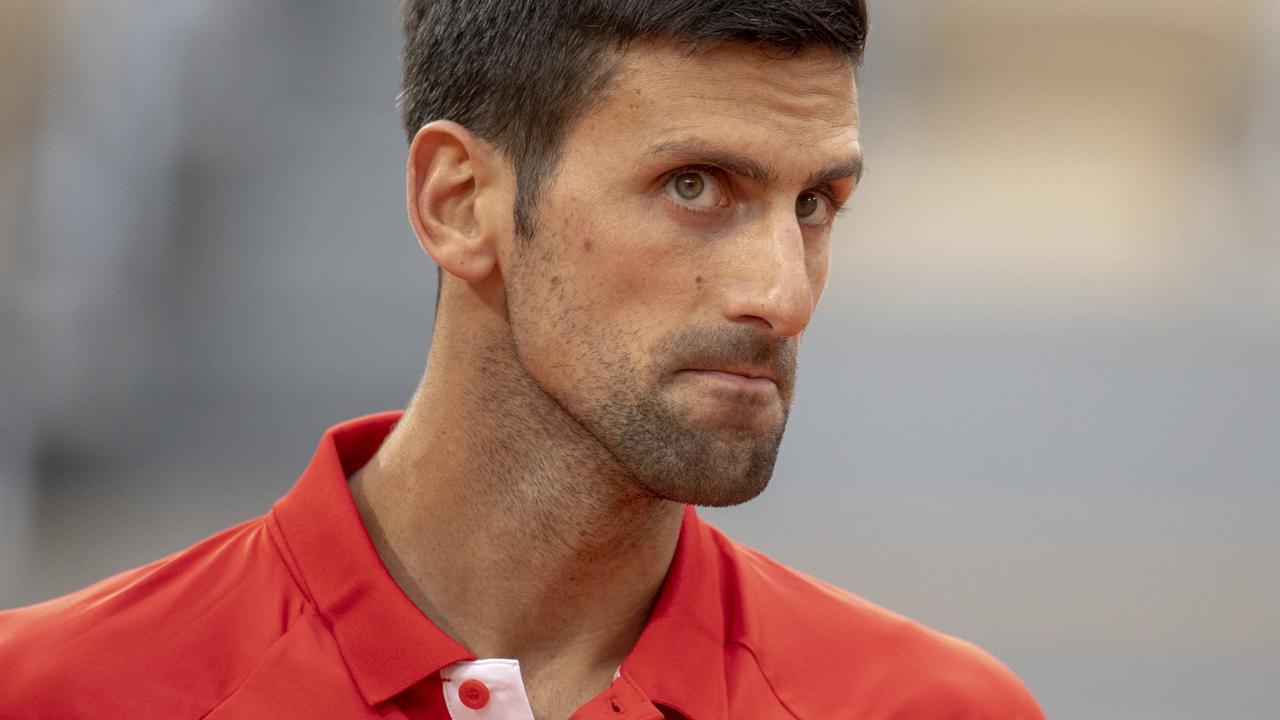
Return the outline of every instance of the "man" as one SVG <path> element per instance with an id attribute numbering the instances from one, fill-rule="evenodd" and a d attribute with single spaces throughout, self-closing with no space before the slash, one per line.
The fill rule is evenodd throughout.
<path id="1" fill-rule="evenodd" d="M 861 170 L 855 81 L 868 23 L 862 3 L 830 1 L 409 2 L 406 13 L 404 110 L 411 139 L 407 169 L 408 213 L 417 238 L 443 272 L 427 373 L 405 412 L 357 419 L 330 430 L 297 485 L 267 515 L 223 532 L 190 549 L 59 599 L 0 615 L 0 717 L 334 718 L 1040 718 L 1035 702 L 1010 672 L 983 652 L 779 565 L 703 524 L 690 505 L 734 505 L 756 496 L 769 480 L 794 389 L 797 345 L 827 280 L 831 222 L 853 192 Z"/>

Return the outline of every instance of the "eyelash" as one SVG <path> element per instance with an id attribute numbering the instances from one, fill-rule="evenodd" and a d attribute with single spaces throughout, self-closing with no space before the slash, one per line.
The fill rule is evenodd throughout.
<path id="1" fill-rule="evenodd" d="M 720 167 L 713 165 L 699 165 L 695 164 L 681 167 L 666 174 L 663 178 L 662 184 L 664 188 L 674 177 L 687 172 L 701 172 L 715 178 L 722 188 L 727 186 L 727 173 Z M 807 189 L 803 192 L 814 192 L 825 198 L 829 205 L 831 210 L 832 221 L 845 210 L 845 205 L 837 201 L 829 185 L 824 185 Z M 699 215 L 704 215 L 714 210 L 695 208 L 672 201 L 672 204 L 682 210 Z"/>

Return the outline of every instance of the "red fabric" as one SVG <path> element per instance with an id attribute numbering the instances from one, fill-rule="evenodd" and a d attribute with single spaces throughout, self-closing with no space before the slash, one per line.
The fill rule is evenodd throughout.
<path id="1" fill-rule="evenodd" d="M 474 656 L 422 614 L 395 584 L 374 550 L 350 496 L 346 477 L 370 458 L 399 416 L 391 413 L 355 419 L 329 430 L 296 486 L 267 515 L 240 524 L 176 554 L 45 603 L 0 613 L 0 718 L 307 718 L 447 719 L 438 670 Z M 1002 664 L 972 645 L 938 633 L 777 563 L 724 537 L 687 508 L 676 555 L 654 612 L 614 683 L 576 712 L 575 720 L 688 718 L 692 720 L 767 718 L 914 720 L 1039 719 L 1043 716 L 1025 687 Z"/>

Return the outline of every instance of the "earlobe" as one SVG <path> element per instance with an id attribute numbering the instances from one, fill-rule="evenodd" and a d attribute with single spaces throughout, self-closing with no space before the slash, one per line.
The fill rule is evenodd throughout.
<path id="1" fill-rule="evenodd" d="M 479 282 L 494 270 L 497 260 L 497 229 L 485 209 L 493 199 L 489 195 L 498 190 L 492 169 L 494 149 L 455 122 L 435 121 L 422 127 L 412 141 L 409 151 L 406 175 L 408 216 L 421 246 L 443 270 L 469 283 Z"/>

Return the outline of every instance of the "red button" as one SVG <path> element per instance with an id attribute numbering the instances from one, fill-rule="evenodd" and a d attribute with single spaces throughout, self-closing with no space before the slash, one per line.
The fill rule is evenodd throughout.
<path id="1" fill-rule="evenodd" d="M 469 708 L 476 710 L 483 708 L 488 702 L 490 695 L 490 691 L 484 683 L 476 679 L 469 679 L 462 682 L 459 688 L 459 695 L 462 703 Z"/>

